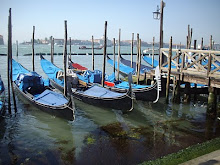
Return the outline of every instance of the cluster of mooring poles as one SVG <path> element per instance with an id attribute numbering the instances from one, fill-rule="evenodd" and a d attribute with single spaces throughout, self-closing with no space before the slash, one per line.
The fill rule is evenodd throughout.
<path id="1" fill-rule="evenodd" d="M 188 33 L 187 40 L 186 49 L 172 49 L 172 37 L 170 38 L 169 49 L 161 48 L 160 53 L 160 61 L 162 61 L 162 56 L 166 56 L 168 60 L 164 63 L 160 62 L 160 67 L 162 72 L 166 73 L 167 82 L 166 83 L 166 102 L 169 103 L 169 96 L 170 80 L 173 80 L 173 93 L 172 101 L 178 103 L 180 102 L 180 85 L 184 83 L 185 85 L 184 90 L 183 103 L 189 103 L 191 99 L 191 94 L 194 93 L 194 100 L 198 99 L 197 98 L 197 94 L 208 94 L 207 113 L 212 115 L 217 113 L 218 106 L 217 103 L 217 95 L 219 95 L 219 89 L 220 84 L 219 80 L 219 73 L 216 72 L 220 69 L 219 62 L 219 57 L 215 54 L 220 54 L 220 51 L 214 51 L 213 48 L 214 42 L 211 34 L 210 39 L 210 46 L 209 50 L 203 50 L 203 37 L 201 43 L 200 50 L 196 50 L 197 46 L 197 40 L 194 40 L 194 45 L 192 50 L 191 47 L 192 34 L 192 30 L 188 24 Z M 196 82 L 206 85 L 207 87 L 202 90 L 198 91 L 197 84 Z M 176 65 L 176 69 L 171 68 L 173 60 Z M 176 52 L 176 56 L 172 57 L 173 50 Z M 163 67 L 166 63 L 169 67 L 165 68 Z M 201 60 L 206 60 L 209 61 L 205 63 Z M 193 88 L 190 83 L 195 83 Z M 168 50 L 168 54 L 164 52 Z M 214 65 L 215 69 L 211 69 Z M 190 68 L 192 66 L 195 68 Z M 189 71 L 187 72 L 188 67 Z M 174 60 L 177 59 L 176 62 Z M 190 73 L 192 74 L 190 77 Z M 216 73 L 216 77 L 214 76 Z M 182 56 L 182 58 L 179 57 Z"/>
<path id="2" fill-rule="evenodd" d="M 216 113 L 217 107 L 217 96 L 219 92 L 219 88 L 212 84 L 212 79 L 209 75 L 214 72 L 211 68 L 213 57 L 214 52 L 209 52 L 209 55 L 204 55 L 205 51 L 203 53 L 203 37 L 201 43 L 200 50 L 196 50 L 197 46 L 196 45 L 198 40 L 194 40 L 194 46 L 191 50 L 192 37 L 193 31 L 188 24 L 188 34 L 186 38 L 186 49 L 181 49 L 181 42 L 178 50 L 172 48 L 172 36 L 170 39 L 169 45 L 169 49 L 163 48 L 163 11 L 164 5 L 162 0 L 161 7 L 162 11 L 160 20 L 162 21 L 160 26 L 160 38 L 159 61 L 159 65 L 161 73 L 165 72 L 165 76 L 161 77 L 162 86 L 162 90 L 161 94 L 166 96 L 166 103 L 169 103 L 169 96 L 170 84 L 173 83 L 172 100 L 173 102 L 178 103 L 181 101 L 180 96 L 181 89 L 180 85 L 184 83 L 185 85 L 184 90 L 183 103 L 189 103 L 191 99 L 192 89 L 190 83 L 191 83 L 190 78 L 186 79 L 184 72 L 187 68 L 196 64 L 197 71 L 200 72 L 200 68 L 204 68 L 202 62 L 205 58 L 208 59 L 207 69 L 206 84 L 208 87 L 208 113 Z M 150 81 L 153 79 L 152 73 L 146 73 L 143 75 L 140 74 L 141 61 L 142 57 L 141 40 L 137 32 L 137 38 L 136 42 L 137 47 L 136 60 L 136 83 L 139 84 L 140 82 L 140 76 L 144 77 L 144 81 L 147 82 L 146 77 L 147 75 Z M 11 87 L 12 85 L 12 73 L 10 72 L 11 68 L 12 51 L 11 36 L 11 9 L 9 10 L 8 49 L 8 87 L 9 93 L 8 100 L 9 108 L 11 104 L 10 101 L 10 79 L 11 81 Z M 64 95 L 67 96 L 67 79 L 66 75 L 67 49 L 67 21 L 64 21 L 64 27 L 65 31 L 64 40 L 63 61 L 64 77 Z M 113 37 L 113 50 L 114 64 L 113 69 L 116 79 L 119 80 L 119 74 L 120 56 L 121 54 L 120 49 L 121 33 L 121 29 L 119 29 L 118 48 L 117 69 L 117 75 L 116 72 L 115 63 L 116 59 L 115 54 L 116 56 L 115 45 L 116 41 Z M 107 21 L 105 21 L 104 34 L 103 66 L 102 79 L 102 86 L 104 86 L 104 82 L 107 51 Z M 134 43 L 134 33 L 132 33 L 131 46 L 131 63 L 130 67 L 133 68 Z M 35 70 L 34 63 L 34 42 L 35 26 L 33 26 L 32 47 L 32 59 L 33 71 Z M 51 35 L 51 50 L 50 54 L 52 64 L 54 61 L 54 39 Z M 94 38 L 92 35 L 92 70 L 96 69 L 95 68 L 94 49 Z M 154 47 L 155 39 L 153 36 L 152 51 L 152 68 L 154 65 L 154 54 L 155 56 Z M 193 88 L 194 92 L 194 100 L 196 100 L 196 94 L 199 93 L 197 88 L 197 84 L 196 82 Z M 214 42 L 211 35 L 210 40 L 210 51 L 214 50 L 213 49 Z M 69 38 L 70 46 L 69 58 L 71 59 L 72 52 L 71 47 L 71 38 Z M 176 70 L 172 69 L 172 64 L 175 59 Z M 187 63 L 187 61 L 191 60 L 197 55 L 192 63 Z M 14 92 L 12 88 L 14 103 L 16 108 L 16 103 L 14 97 Z M 176 52 L 176 56 L 172 57 L 174 49 Z M 16 48 L 17 52 L 18 57 L 18 42 L 16 40 L 17 46 Z M 165 64 L 167 66 L 165 70 L 164 68 Z M 168 51 L 165 56 L 165 51 Z M 215 57 L 216 60 L 219 57 Z M 192 55 L 189 56 L 190 52 Z"/>

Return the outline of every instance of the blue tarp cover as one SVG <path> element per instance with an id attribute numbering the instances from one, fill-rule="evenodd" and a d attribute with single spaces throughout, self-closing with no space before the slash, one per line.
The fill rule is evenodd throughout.
<path id="1" fill-rule="evenodd" d="M 143 56 L 144 61 L 148 63 L 150 65 L 152 65 L 152 57 L 147 56 Z M 152 67 L 156 68 L 159 64 L 158 60 L 154 59 L 154 66 Z M 176 68 L 175 64 L 173 63 L 171 63 L 171 68 Z M 168 63 L 167 65 L 164 66 L 167 67 L 168 67 Z"/>
<path id="2" fill-rule="evenodd" d="M 25 73 L 23 74 L 28 73 L 30 72 L 26 69 L 20 64 L 14 60 L 12 58 L 12 76 L 13 74 L 12 78 L 14 82 L 15 81 L 20 73 Z"/>
<path id="3" fill-rule="evenodd" d="M 57 72 L 61 70 L 61 69 L 52 64 L 51 62 L 45 59 L 42 59 L 40 60 L 41 66 L 43 70 L 47 75 L 49 78 L 53 80 L 57 83 L 62 86 L 64 86 L 64 80 L 60 80 L 56 78 Z"/>
<path id="4" fill-rule="evenodd" d="M 129 83 L 125 81 L 122 82 L 114 86 L 117 88 L 126 89 L 129 89 Z M 132 88 L 135 89 L 140 89 L 150 87 L 150 85 L 143 85 L 131 84 Z"/>
<path id="5" fill-rule="evenodd" d="M 78 78 L 83 81 L 87 83 L 101 83 L 102 79 L 102 72 L 99 70 L 89 71 L 91 70 L 86 70 L 83 75 L 81 75 L 77 74 Z"/>
<path id="6" fill-rule="evenodd" d="M 38 90 L 39 92 L 43 90 L 44 90 L 44 83 L 42 78 L 35 72 L 30 72 L 25 74 L 21 73 L 17 76 L 17 80 L 16 78 L 15 82 L 19 87 L 22 91 L 26 91 L 27 89 L 31 87 L 33 92 L 36 93 L 37 93 Z"/>
<path id="7" fill-rule="evenodd" d="M 34 100 L 37 102 L 40 102 L 38 103 L 54 106 L 58 106 L 63 105 L 67 103 L 68 103 L 68 101 L 62 94 L 55 92 L 54 92 L 50 90 L 45 90 L 45 91 L 33 99 Z"/>
<path id="8" fill-rule="evenodd" d="M 119 64 L 119 67 L 120 71 L 126 74 L 133 73 L 131 74 L 135 74 L 135 70 L 134 69 L 123 64 Z M 112 66 L 114 66 L 114 63 L 113 65 L 114 61 L 112 59 L 108 59 L 107 62 Z M 117 70 L 118 66 L 117 61 L 116 63 L 115 61 L 115 67 Z"/>
<path id="9" fill-rule="evenodd" d="M 91 87 L 83 93 L 86 95 L 95 97 L 108 98 L 113 98 L 118 97 L 124 95 L 123 93 L 119 93 L 111 91 L 105 88 L 95 85 Z"/>

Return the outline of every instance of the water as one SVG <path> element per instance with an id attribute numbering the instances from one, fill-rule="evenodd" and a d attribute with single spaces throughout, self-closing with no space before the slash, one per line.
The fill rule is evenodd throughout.
<path id="1" fill-rule="evenodd" d="M 14 113 L 13 104 L 11 115 L 6 108 L 5 114 L 0 119 L 0 164 L 102 164 L 137 164 L 147 160 L 152 160 L 195 144 L 220 136 L 220 124 L 218 120 L 214 120 L 206 116 L 206 98 L 199 101 L 188 104 L 165 104 L 165 99 L 161 97 L 158 103 L 154 104 L 150 102 L 139 101 L 135 101 L 134 108 L 132 112 L 125 114 L 113 109 L 102 108 L 86 104 L 82 102 L 75 100 L 76 110 L 75 121 L 69 121 L 52 116 L 24 103 L 20 99 L 16 97 L 18 111 Z M 31 56 L 21 56 L 25 53 L 31 53 L 31 46 L 24 45 L 19 47 L 19 56 L 13 58 L 22 64 L 27 68 L 31 70 Z M 91 56 L 73 56 L 74 61 L 91 68 Z M 7 60 L 5 56 L 0 56 L 0 72 L 6 87 L 6 66 Z M 35 52 L 50 52 L 50 46 L 46 45 L 35 45 Z M 99 55 L 95 57 L 95 63 L 96 69 L 102 69 L 102 64 L 103 58 Z M 36 56 L 35 63 L 36 71 L 40 74 L 45 77 L 39 63 L 39 56 Z M 63 57 L 57 55 L 54 58 L 56 66 L 62 67 L 62 61 Z M 8 47 L 0 46 L 0 53 L 6 53 Z M 62 52 L 62 48 L 57 47 L 54 52 Z M 130 51 L 130 47 L 122 47 L 123 51 Z M 111 67 L 107 65 L 107 73 L 111 73 Z M 72 48 L 73 52 L 79 51 L 77 46 Z M 49 55 L 44 57 L 50 59 Z M 123 57 L 130 58 L 128 55 Z M 14 53 L 16 48 L 13 48 Z"/>

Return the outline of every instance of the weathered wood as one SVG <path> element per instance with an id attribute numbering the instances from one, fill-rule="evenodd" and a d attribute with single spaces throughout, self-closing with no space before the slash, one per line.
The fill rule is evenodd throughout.
<path id="1" fill-rule="evenodd" d="M 212 115 L 216 114 L 217 110 L 217 100 L 216 89 L 212 87 L 209 87 L 209 94 L 208 98 L 207 113 L 208 115 Z"/>
<path id="2" fill-rule="evenodd" d="M 191 89 L 190 84 L 191 83 L 187 82 L 185 83 L 184 94 L 184 101 L 185 103 L 189 103 L 190 101 L 190 96 L 191 98 L 190 91 L 190 87 Z"/>
<path id="3" fill-rule="evenodd" d="M 70 46 L 69 49 L 70 47 L 69 52 L 69 56 L 70 60 L 71 58 L 72 52 L 71 54 L 72 50 L 71 48 L 72 44 L 72 41 L 70 36 L 69 38 L 69 42 Z"/>
<path id="4" fill-rule="evenodd" d="M 171 69 L 171 65 L 172 51 L 172 36 L 171 36 L 169 45 L 169 49 L 168 64 L 168 73 L 167 78 L 166 93 L 166 101 L 168 104 L 169 100 L 169 93 L 170 81 Z"/>
<path id="5" fill-rule="evenodd" d="M 131 69 L 133 66 L 133 52 L 134 38 L 134 33 L 132 33 L 131 47 Z"/>
<path id="6" fill-rule="evenodd" d="M 210 37 L 210 50 L 214 49 L 213 48 L 212 41 L 212 34 Z"/>
<path id="7" fill-rule="evenodd" d="M 10 114 L 11 112 L 11 98 L 10 93 L 11 95 L 10 88 L 10 76 L 12 71 L 11 70 L 11 55 L 12 51 L 11 46 L 12 45 L 11 40 L 11 8 L 9 9 L 8 24 L 8 45 L 7 60 L 7 72 L 8 84 L 7 82 L 8 88 L 8 109 Z"/>
<path id="8" fill-rule="evenodd" d="M 119 69 L 120 63 L 120 41 L 121 33 L 121 29 L 119 29 L 119 33 L 118 46 L 118 54 L 117 67 L 117 80 L 119 80 L 119 73 L 120 67 Z"/>
<path id="9" fill-rule="evenodd" d="M 64 73 L 64 95 L 67 96 L 67 72 L 66 63 L 67 49 L 67 22 L 65 19 L 64 24 L 64 44 L 63 59 Z"/>
<path id="10" fill-rule="evenodd" d="M 35 64 L 34 59 L 35 61 L 34 56 L 34 44 L 35 38 L 34 40 L 35 30 L 35 26 L 33 26 L 33 30 L 32 39 L 32 70 L 35 71 L 35 69 L 34 62 Z"/>
<path id="11" fill-rule="evenodd" d="M 155 37 L 153 37 L 152 50 L 152 68 L 154 68 L 154 46 L 155 42 L 154 44 L 155 40 Z"/>
<path id="12" fill-rule="evenodd" d="M 164 0 L 161 0 L 160 11 L 161 9 L 160 14 L 161 14 L 160 17 L 160 49 L 163 48 L 163 21 L 164 9 L 165 5 L 163 1 Z M 166 58 L 163 56 L 161 56 L 161 60 L 160 63 L 162 63 L 166 62 Z M 161 52 L 160 55 L 163 55 Z"/>
<path id="13" fill-rule="evenodd" d="M 95 66 L 94 61 L 94 37 L 92 35 L 92 69 L 94 72 L 95 69 L 95 67 L 94 64 Z"/>
<path id="14" fill-rule="evenodd" d="M 114 77 L 115 75 L 115 69 L 116 71 L 115 66 L 115 61 L 116 63 L 115 56 L 115 38 L 113 38 L 113 60 L 114 64 L 113 69 Z"/>
<path id="15" fill-rule="evenodd" d="M 141 39 L 139 39 L 138 43 L 139 41 L 139 44 L 138 49 L 139 47 L 138 53 L 139 51 L 138 56 L 139 54 L 138 61 L 138 66 L 137 79 L 137 84 L 139 84 L 140 74 L 141 58 Z"/>
<path id="16" fill-rule="evenodd" d="M 180 80 L 175 79 L 174 82 L 173 93 L 173 97 L 172 101 L 175 103 L 180 103 Z"/>
<path id="17" fill-rule="evenodd" d="M 107 52 L 106 54 L 107 42 L 107 21 L 105 21 L 104 34 L 104 43 L 103 58 L 103 64 L 102 79 L 102 86 L 104 87 L 105 76 L 105 72 L 106 58 Z"/>
<path id="18" fill-rule="evenodd" d="M 18 41 L 16 39 L 16 56 L 18 56 Z"/>
<path id="19" fill-rule="evenodd" d="M 136 62 L 136 72 L 138 72 L 138 68 L 139 56 L 139 33 L 137 33 L 137 49 Z"/>
<path id="20" fill-rule="evenodd" d="M 55 38 L 51 37 L 51 63 L 54 63 L 54 39 Z"/>

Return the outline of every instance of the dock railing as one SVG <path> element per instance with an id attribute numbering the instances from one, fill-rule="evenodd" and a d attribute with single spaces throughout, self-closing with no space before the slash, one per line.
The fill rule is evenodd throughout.
<path id="1" fill-rule="evenodd" d="M 204 50 L 184 49 L 172 49 L 171 60 L 171 74 L 180 75 L 189 75 L 193 78 L 194 77 L 199 77 L 205 79 L 210 79 L 220 81 L 220 51 L 210 50 Z M 168 62 L 162 63 L 161 64 L 162 59 L 162 55 L 166 56 L 168 60 L 169 58 L 169 49 L 167 48 L 161 48 L 160 55 L 159 63 L 161 71 L 161 73 L 166 72 L 168 72 Z"/>

